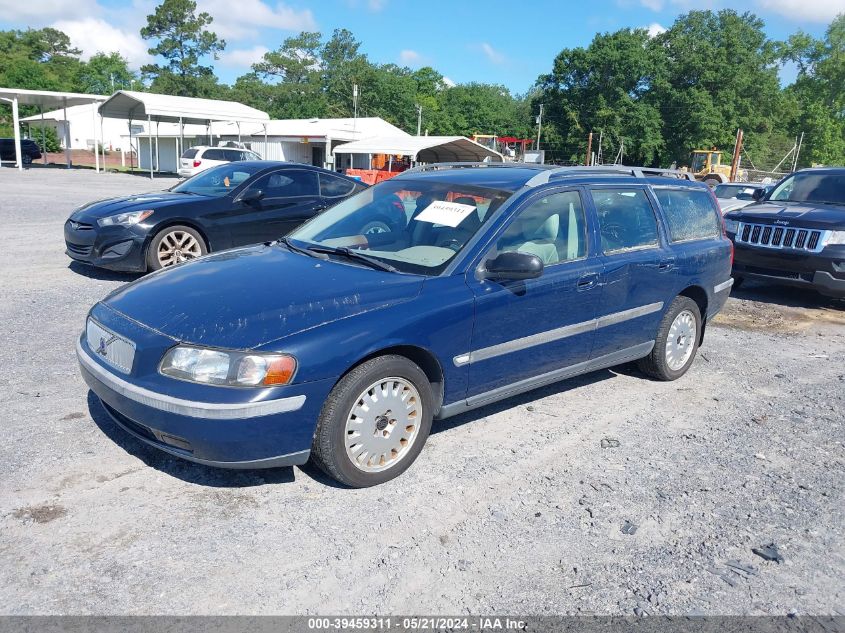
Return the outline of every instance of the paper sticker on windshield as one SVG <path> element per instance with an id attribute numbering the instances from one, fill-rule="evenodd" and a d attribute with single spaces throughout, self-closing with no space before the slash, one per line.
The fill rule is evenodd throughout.
<path id="1" fill-rule="evenodd" d="M 420 221 L 447 226 L 455 228 L 477 208 L 473 205 L 470 205 L 452 202 L 442 201 L 434 201 L 425 208 L 415 219 Z"/>

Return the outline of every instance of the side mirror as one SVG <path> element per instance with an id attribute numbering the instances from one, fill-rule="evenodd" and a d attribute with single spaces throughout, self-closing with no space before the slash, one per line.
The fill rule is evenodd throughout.
<path id="1" fill-rule="evenodd" d="M 754 201 L 758 201 L 764 198 L 766 191 L 766 190 L 762 188 L 760 189 L 756 189 L 752 194 L 752 198 Z"/>
<path id="2" fill-rule="evenodd" d="M 242 194 L 240 198 L 240 202 L 247 204 L 253 204 L 258 202 L 264 198 L 265 194 L 263 190 L 259 189 L 251 189 L 246 191 Z"/>
<path id="3" fill-rule="evenodd" d="M 541 259 L 535 255 L 519 252 L 502 252 L 493 259 L 485 261 L 484 278 L 495 281 L 518 280 L 536 279 L 542 275 L 544 265 Z"/>

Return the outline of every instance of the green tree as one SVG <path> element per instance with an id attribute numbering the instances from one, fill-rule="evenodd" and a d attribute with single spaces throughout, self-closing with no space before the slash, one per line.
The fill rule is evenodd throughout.
<path id="1" fill-rule="evenodd" d="M 749 153 L 760 148 L 761 142 L 784 132 L 784 101 L 778 77 L 780 45 L 766 37 L 762 20 L 750 13 L 739 14 L 732 10 L 694 11 L 679 17 L 668 30 L 653 39 L 650 47 L 661 51 L 665 58 L 653 85 L 653 101 L 661 111 L 666 149 L 662 154 L 663 163 L 686 159 L 694 147 L 732 149 L 737 128 L 744 128 Z"/>
<path id="2" fill-rule="evenodd" d="M 217 90 L 217 80 L 212 67 L 201 65 L 200 61 L 208 56 L 217 59 L 217 54 L 225 48 L 225 41 L 207 29 L 214 19 L 206 12 L 196 13 L 196 2 L 192 0 L 165 0 L 156 8 L 155 13 L 147 16 L 147 25 L 141 29 L 141 35 L 144 39 L 154 41 L 155 45 L 149 49 L 149 54 L 164 58 L 164 64 L 148 64 L 142 67 L 142 73 L 152 80 L 151 87 L 152 91 L 185 96 L 213 96 Z"/>
<path id="3" fill-rule="evenodd" d="M 127 60 L 117 52 L 105 53 L 100 52 L 94 55 L 86 62 L 80 66 L 75 81 L 76 89 L 82 92 L 97 94 L 108 94 L 121 89 L 129 89 L 133 86 L 133 82 L 138 81 L 137 75 L 129 69 Z"/>
<path id="4" fill-rule="evenodd" d="M 840 14 L 829 26 L 823 39 L 817 40 L 803 33 L 799 33 L 791 37 L 785 49 L 785 57 L 796 62 L 799 68 L 799 74 L 794 84 L 786 90 L 794 105 L 793 133 L 805 132 L 805 139 L 801 154 L 801 165 L 819 164 L 836 165 L 845 164 L 845 14 Z"/>
<path id="5" fill-rule="evenodd" d="M 271 116 L 282 118 L 326 117 L 326 104 L 322 88 L 321 73 L 321 34 L 314 32 L 303 32 L 296 36 L 285 39 L 276 50 L 265 53 L 262 60 L 252 66 L 253 71 L 249 77 L 238 79 L 239 91 L 259 88 L 267 100 L 266 107 Z M 266 89 L 258 85 L 260 79 L 269 80 L 270 86 Z"/>
<path id="6" fill-rule="evenodd" d="M 625 29 L 613 33 L 596 35 L 587 48 L 565 49 L 555 58 L 552 73 L 538 78 L 539 91 L 532 97 L 535 104 L 544 103 L 547 130 L 545 140 L 551 142 L 551 155 L 558 160 L 584 162 L 587 136 L 590 131 L 601 132 L 606 141 L 605 156 L 612 160 L 610 147 L 617 147 L 624 142 L 627 161 L 648 164 L 653 163 L 665 146 L 660 111 L 650 93 L 660 66 L 660 50 L 652 46 L 644 29 Z"/>

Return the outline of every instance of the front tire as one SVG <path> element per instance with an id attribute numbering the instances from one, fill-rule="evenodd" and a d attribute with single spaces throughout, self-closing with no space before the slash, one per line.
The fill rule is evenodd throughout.
<path id="1" fill-rule="evenodd" d="M 323 406 L 313 441 L 311 456 L 315 464 L 327 474 L 345 485 L 358 488 L 381 484 L 401 474 L 412 464 L 419 454 L 430 432 L 433 414 L 433 400 L 430 383 L 422 370 L 407 358 L 396 355 L 384 355 L 363 363 L 344 376 L 332 390 Z"/>
<path id="2" fill-rule="evenodd" d="M 208 251 L 204 240 L 200 234 L 192 228 L 180 225 L 165 227 L 155 235 L 148 246 L 146 257 L 148 270 L 154 271 L 205 255 Z"/>
<path id="3" fill-rule="evenodd" d="M 664 381 L 676 380 L 685 374 L 694 361 L 700 339 L 701 325 L 701 316 L 697 303 L 690 298 L 685 296 L 678 296 L 671 303 L 662 320 L 658 329 L 654 347 L 649 355 L 638 362 L 639 369 L 652 378 Z"/>

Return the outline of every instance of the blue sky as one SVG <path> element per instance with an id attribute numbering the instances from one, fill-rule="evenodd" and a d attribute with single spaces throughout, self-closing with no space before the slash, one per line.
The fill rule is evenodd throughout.
<path id="1" fill-rule="evenodd" d="M 227 49 L 214 65 L 220 79 L 229 83 L 249 69 L 249 64 L 299 30 L 317 30 L 329 35 L 334 28 L 349 28 L 363 44 L 363 50 L 373 61 L 413 66 L 431 65 L 454 82 L 480 81 L 503 84 L 516 93 L 525 92 L 540 74 L 550 71 L 553 58 L 562 48 L 587 45 L 595 33 L 627 27 L 643 27 L 658 30 L 671 24 L 675 17 L 693 8 L 732 8 L 751 11 L 763 18 L 770 38 L 784 38 L 799 29 L 820 37 L 836 12 L 845 12 L 845 0 L 695 0 L 599 0 L 575 2 L 559 0 L 450 0 L 283 0 L 197 0 L 201 10 L 207 10 L 214 18 L 213 29 L 227 40 Z M 137 33 L 158 2 L 153 0 L 0 0 L 0 29 L 53 26 L 66 31 L 87 56 L 99 50 L 120 50 L 135 68 L 147 61 L 146 46 Z M 791 72 L 787 70 L 782 78 L 789 82 Z"/>

